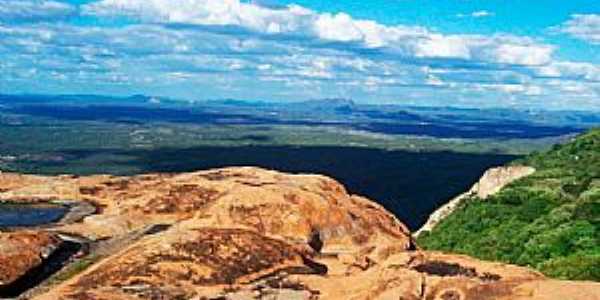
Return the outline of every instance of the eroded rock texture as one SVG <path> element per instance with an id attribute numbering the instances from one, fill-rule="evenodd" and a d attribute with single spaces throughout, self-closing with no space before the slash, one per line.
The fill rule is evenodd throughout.
<path id="1" fill-rule="evenodd" d="M 139 235 L 85 271 L 39 295 L 37 299 L 335 299 L 598 299 L 600 287 L 597 283 L 556 281 L 544 278 L 541 274 L 522 267 L 480 261 L 464 256 L 422 251 L 417 248 L 405 226 L 380 206 L 364 198 L 348 194 L 342 185 L 327 177 L 312 175 L 291 175 L 254 168 L 230 168 L 183 174 L 155 174 L 132 177 L 94 176 L 90 177 L 28 178 L 28 184 L 15 184 L 0 195 L 12 199 L 77 199 L 92 202 L 99 208 L 97 214 L 85 218 L 82 222 L 58 226 L 52 230 L 80 234 L 91 239 L 124 240 L 134 233 Z"/>
<path id="2" fill-rule="evenodd" d="M 54 235 L 46 232 L 38 231 L 17 231 L 15 232 L 0 232 L 0 290 L 11 284 L 30 270 L 38 266 L 60 246 L 61 240 Z"/>

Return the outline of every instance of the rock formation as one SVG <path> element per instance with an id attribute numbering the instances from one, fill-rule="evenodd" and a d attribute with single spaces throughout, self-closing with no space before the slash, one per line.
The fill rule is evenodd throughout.
<path id="1" fill-rule="evenodd" d="M 61 240 L 55 235 L 47 232 L 23 230 L 15 232 L 0 232 L 0 290 L 5 287 L 10 285 L 30 270 L 38 266 L 60 246 Z"/>
<path id="2" fill-rule="evenodd" d="M 517 180 L 534 173 L 535 169 L 528 166 L 506 166 L 502 167 L 488 169 L 473 188 L 472 191 L 479 199 L 484 199 L 498 192 L 507 185 Z"/>
<path id="3" fill-rule="evenodd" d="M 498 192 L 507 185 L 517 180 L 532 174 L 536 171 L 534 168 L 526 166 L 504 166 L 500 167 L 492 168 L 486 171 L 477 183 L 468 191 L 454 198 L 444 205 L 439 208 L 429 216 L 428 221 L 414 234 L 416 238 L 421 233 L 425 231 L 430 231 L 438 224 L 449 215 L 466 200 L 470 198 L 476 197 L 480 199 L 484 199 Z"/>
<path id="4" fill-rule="evenodd" d="M 380 206 L 364 198 L 348 194 L 344 187 L 330 178 L 314 175 L 292 175 L 255 168 L 229 168 L 182 174 L 154 174 L 129 177 L 98 176 L 26 177 L 9 174 L 0 174 L 0 182 L 10 182 L 9 177 L 23 179 L 23 184 L 13 183 L 0 194 L 0 199 L 15 201 L 68 199 L 91 202 L 98 208 L 97 212 L 76 223 L 57 225 L 49 230 L 69 234 L 77 234 L 98 242 L 115 241 L 100 261 L 84 271 L 38 295 L 34 299 L 59 300 L 107 299 L 114 300 L 153 299 L 561 299 L 600 299 L 600 283 L 549 280 L 537 272 L 521 267 L 481 261 L 464 256 L 424 251 L 419 250 L 406 227 Z"/>

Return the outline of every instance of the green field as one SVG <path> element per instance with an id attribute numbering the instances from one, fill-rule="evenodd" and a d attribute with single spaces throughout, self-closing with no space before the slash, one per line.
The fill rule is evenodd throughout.
<path id="1" fill-rule="evenodd" d="M 495 154 L 523 155 L 532 151 L 547 149 L 551 145 L 564 139 L 564 137 L 555 137 L 532 139 L 445 139 L 404 135 L 397 135 L 367 132 L 333 126 L 253 125 L 202 125 L 156 122 L 145 124 L 135 124 L 95 121 L 68 121 L 48 119 L 26 116 L 14 116 L 4 115 L 0 120 L 0 170 L 7 171 L 57 173 L 62 171 L 53 166 L 65 167 L 69 172 L 86 173 L 101 163 L 103 171 L 118 174 L 135 173 L 141 171 L 127 164 L 133 157 L 124 153 L 128 151 L 142 151 L 166 149 L 185 149 L 208 146 L 215 147 L 268 146 L 337 146 L 389 150 L 404 150 L 414 152 L 429 152 L 450 151 L 460 153 Z"/>

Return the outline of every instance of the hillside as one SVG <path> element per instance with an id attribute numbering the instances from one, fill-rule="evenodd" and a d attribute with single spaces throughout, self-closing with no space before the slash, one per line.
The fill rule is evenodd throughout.
<path id="1" fill-rule="evenodd" d="M 577 137 L 567 144 L 555 146 L 552 150 L 544 153 L 536 153 L 513 163 L 531 166 L 537 170 L 534 174 L 510 184 L 498 193 L 484 200 L 472 197 L 431 231 L 423 233 L 418 240 L 418 244 L 427 249 L 457 252 L 471 255 L 482 259 L 502 261 L 535 268 L 547 275 L 555 278 L 600 281 L 600 129 L 595 129 Z"/>

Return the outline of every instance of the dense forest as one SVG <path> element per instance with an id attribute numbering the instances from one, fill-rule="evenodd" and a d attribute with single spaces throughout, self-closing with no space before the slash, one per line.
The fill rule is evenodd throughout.
<path id="1" fill-rule="evenodd" d="M 551 277 L 566 279 L 600 281 L 600 129 L 595 129 L 577 137 L 568 143 L 554 146 L 553 150 L 543 153 L 535 153 L 512 163 L 534 166 L 536 170 L 535 174 L 517 181 L 506 187 L 497 194 L 485 200 L 474 198 L 469 199 L 458 209 L 431 231 L 420 236 L 418 242 L 423 248 L 463 253 L 487 260 L 497 260 L 532 267 Z"/>

